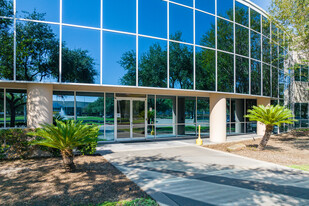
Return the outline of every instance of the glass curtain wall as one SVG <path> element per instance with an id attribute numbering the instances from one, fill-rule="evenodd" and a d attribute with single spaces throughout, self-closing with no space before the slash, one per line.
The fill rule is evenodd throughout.
<path id="1" fill-rule="evenodd" d="M 27 92 L 26 90 L 8 89 L 6 91 L 6 119 L 5 118 L 6 123 L 6 127 L 11 127 L 9 128 L 18 127 L 26 127 L 27 125 L 27 111 L 26 106 L 27 96 Z"/>
<path id="2" fill-rule="evenodd" d="M 88 2 L 84 0 L 65 0 L 61 1 L 35 0 L 9 0 L 4 2 L 2 15 L 7 18 L 0 17 L 3 24 L 0 34 L 2 40 L 0 62 L 0 80 L 6 80 L 77 83 L 153 87 L 226 92 L 267 96 L 278 98 L 278 80 L 270 77 L 277 76 L 276 70 L 283 69 L 283 61 L 286 50 L 284 33 L 258 11 L 235 0 L 195 0 L 195 4 L 190 0 L 165 1 L 153 0 L 95 0 Z M 301 69 L 302 81 L 308 81 L 308 67 Z M 260 92 L 257 88 L 263 84 L 264 89 Z M 261 73 L 262 78 L 256 77 Z M 62 7 L 62 15 L 59 14 Z"/>

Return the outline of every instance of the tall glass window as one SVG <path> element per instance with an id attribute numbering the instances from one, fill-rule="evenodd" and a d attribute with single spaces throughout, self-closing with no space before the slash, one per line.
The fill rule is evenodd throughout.
<path id="1" fill-rule="evenodd" d="M 237 93 L 248 94 L 249 92 L 249 59 L 237 56 L 236 59 L 236 91 Z"/>
<path id="2" fill-rule="evenodd" d="M 275 24 L 273 23 L 271 23 L 271 37 L 272 41 L 277 42 L 278 42 L 278 30 Z"/>
<path id="3" fill-rule="evenodd" d="M 170 64 L 169 71 L 169 75 L 170 88 L 183 89 L 193 89 L 193 46 L 182 44 L 171 42 L 170 41 L 170 45 L 169 66 Z"/>
<path id="4" fill-rule="evenodd" d="M 301 81 L 304 82 L 308 82 L 308 77 L 309 79 L 308 74 L 308 66 L 306 65 L 301 65 Z"/>
<path id="5" fill-rule="evenodd" d="M 178 97 L 178 101 L 177 126 L 177 135 L 181 136 L 184 135 L 189 135 L 193 136 L 196 135 L 196 98 L 194 97 Z"/>
<path id="6" fill-rule="evenodd" d="M 195 26 L 196 32 L 195 30 L 196 39 L 194 40 L 197 42 L 195 43 L 203 46 L 215 48 L 215 17 L 204 13 L 202 12 L 196 11 L 195 14 Z"/>
<path id="7" fill-rule="evenodd" d="M 136 86 L 136 37 L 131 35 L 121 34 L 109 32 L 103 32 L 103 84 L 120 85 L 125 85 Z"/>
<path id="8" fill-rule="evenodd" d="M 158 87 L 162 87 L 167 88 L 167 42 L 162 40 L 153 39 L 149 38 L 141 37 L 139 39 L 139 63 L 138 82 L 139 86 Z"/>
<path id="9" fill-rule="evenodd" d="M 10 80 L 14 79 L 14 68 L 13 70 L 14 64 L 14 35 L 13 20 L 7 19 L 0 19 L 1 30 L 0 35 L 0 80 Z M 3 15 L 7 15 L 9 16 L 11 14 L 1 14 Z"/>
<path id="10" fill-rule="evenodd" d="M 114 140 L 114 117 L 114 93 L 106 93 L 105 110 L 105 139 L 110 141 Z"/>
<path id="11" fill-rule="evenodd" d="M 62 82 L 87 83 L 91 83 L 100 84 L 100 31 L 80 28 L 73 27 L 63 26 L 62 33 L 63 44 L 62 53 Z"/>
<path id="12" fill-rule="evenodd" d="M 220 16 L 230 20 L 233 20 L 233 0 L 217 0 L 217 12 L 218 16 Z"/>
<path id="13" fill-rule="evenodd" d="M 65 120 L 70 120 L 74 119 L 74 114 L 75 116 L 74 109 L 74 92 L 70 92 L 54 91 L 53 96 L 53 111 L 54 117 L 56 117 L 58 116 L 64 119 Z"/>
<path id="14" fill-rule="evenodd" d="M 248 26 L 249 18 L 249 14 L 248 10 L 249 11 L 248 7 L 236 1 L 235 2 L 235 22 L 236 22 L 243 25 L 248 27 L 249 25 Z"/>
<path id="15" fill-rule="evenodd" d="M 266 37 L 270 37 L 270 24 L 269 20 L 265 17 L 263 15 L 262 22 L 262 31 L 263 35 L 268 36 Z"/>
<path id="16" fill-rule="evenodd" d="M 218 65 L 218 75 L 217 73 L 218 79 L 218 87 L 217 85 L 218 91 L 225 92 L 234 92 L 234 59 L 233 55 L 221 52 L 218 52 L 218 59 L 217 57 Z"/>
<path id="17" fill-rule="evenodd" d="M 261 63 L 253 60 L 251 62 L 251 94 L 254 95 L 261 95 Z"/>
<path id="18" fill-rule="evenodd" d="M 169 9 L 169 13 L 170 15 L 169 20 L 169 24 L 170 28 L 169 31 L 170 35 L 170 39 L 174 40 L 187 42 L 189 43 L 193 43 L 193 10 L 188 8 L 184 7 L 174 4 L 170 4 Z"/>
<path id="19" fill-rule="evenodd" d="M 26 21 L 17 21 L 16 24 L 16 80 L 47 82 L 54 82 L 58 81 L 59 67 L 59 26 L 50 24 Z"/>
<path id="20" fill-rule="evenodd" d="M 210 113 L 209 108 L 209 98 L 197 98 L 197 128 L 200 124 L 201 128 L 201 134 L 204 135 L 208 134 L 209 132 L 209 117 Z"/>
<path id="21" fill-rule="evenodd" d="M 193 7 L 193 0 L 172 0 L 175 2 L 188 6 Z"/>
<path id="22" fill-rule="evenodd" d="M 7 89 L 6 92 L 6 127 L 26 127 L 27 125 L 27 111 L 26 107 L 27 97 L 27 91 L 23 90 Z"/>
<path id="23" fill-rule="evenodd" d="M 285 79 L 284 70 L 280 69 L 279 70 L 279 98 L 284 98 L 285 83 Z"/>
<path id="24" fill-rule="evenodd" d="M 157 137 L 176 136 L 176 99 L 175 97 L 163 96 L 157 96 L 156 99 L 156 135 Z"/>
<path id="25" fill-rule="evenodd" d="M 278 69 L 274 67 L 272 67 L 272 97 L 278 98 Z"/>
<path id="26" fill-rule="evenodd" d="M 263 96 L 271 96 L 271 84 L 270 73 L 271 71 L 269 66 L 265 64 L 263 64 Z"/>
<path id="27" fill-rule="evenodd" d="M 64 23 L 88 26 L 100 28 L 100 21 L 101 15 L 100 17 L 101 0 L 93 0 L 89 1 L 85 0 L 62 0 L 62 22 Z M 50 1 L 53 2 L 58 2 L 56 1 Z M 81 17 L 82 14 L 82 19 Z"/>
<path id="28" fill-rule="evenodd" d="M 261 60 L 261 39 L 260 34 L 257 33 L 253 31 L 251 31 L 251 58 L 258 59 L 256 60 Z"/>
<path id="29" fill-rule="evenodd" d="M 202 90 L 215 91 L 216 77 L 215 78 L 216 72 L 215 70 L 216 66 L 216 60 L 215 51 L 198 47 L 196 47 L 196 52 L 195 50 L 196 56 L 196 89 L 198 90 Z"/>
<path id="30" fill-rule="evenodd" d="M 254 31 L 260 32 L 261 30 L 261 15 L 256 11 L 252 9 L 250 11 L 251 27 L 251 29 L 256 30 Z"/>
<path id="31" fill-rule="evenodd" d="M 139 33 L 142 34 L 147 35 L 164 38 L 167 38 L 167 2 L 163 1 L 153 0 L 139 0 L 139 16 Z"/>
<path id="32" fill-rule="evenodd" d="M 278 67 L 279 65 L 279 61 L 278 50 L 278 46 L 277 44 L 273 42 L 271 46 L 272 50 L 271 49 L 272 64 L 273 66 Z"/>
<path id="33" fill-rule="evenodd" d="M 136 0 L 103 0 L 103 27 L 107 29 L 117 30 L 135 33 L 136 31 Z"/>
<path id="34" fill-rule="evenodd" d="M 235 39 L 236 49 L 236 53 L 245 56 L 249 56 L 249 30 L 247 28 L 237 25 L 236 26 L 236 35 Z"/>
<path id="35" fill-rule="evenodd" d="M 269 39 L 265 37 L 263 37 L 263 62 L 270 64 L 271 63 L 271 59 L 270 56 L 271 58 L 270 52 L 271 48 Z"/>
<path id="36" fill-rule="evenodd" d="M 233 23 L 227 21 L 219 18 L 217 20 L 218 30 L 217 28 L 217 33 L 218 49 L 230 52 L 233 52 L 234 44 L 234 36 L 233 27 Z"/>
<path id="37" fill-rule="evenodd" d="M 40 20 L 44 20 L 54 22 L 59 22 L 60 2 L 61 1 L 40 0 L 16 0 L 16 13 L 18 18 L 22 18 Z"/>
<path id="38" fill-rule="evenodd" d="M 204 0 L 195 0 L 195 8 L 205 11 L 210 13 L 215 14 L 215 1 L 217 0 L 210 0 L 206 1 Z"/>

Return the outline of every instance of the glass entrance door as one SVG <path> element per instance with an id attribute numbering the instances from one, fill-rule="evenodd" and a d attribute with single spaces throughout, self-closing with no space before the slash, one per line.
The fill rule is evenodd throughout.
<path id="1" fill-rule="evenodd" d="M 145 103 L 146 99 L 132 98 L 117 98 L 117 115 L 116 113 L 117 121 L 117 131 L 116 138 L 118 139 L 141 138 L 145 138 L 145 133 L 146 119 L 145 108 L 146 104 Z"/>

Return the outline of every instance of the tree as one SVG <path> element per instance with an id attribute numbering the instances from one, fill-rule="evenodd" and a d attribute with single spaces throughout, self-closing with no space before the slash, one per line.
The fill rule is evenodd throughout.
<path id="1" fill-rule="evenodd" d="M 288 109 L 283 106 L 278 105 L 274 106 L 273 105 L 267 106 L 259 105 L 257 106 L 253 106 L 253 109 L 249 109 L 248 111 L 248 115 L 245 115 L 245 117 L 249 118 L 249 121 L 256 121 L 265 124 L 266 128 L 265 133 L 262 139 L 259 144 L 258 149 L 263 150 L 267 144 L 268 141 L 272 133 L 273 129 L 273 128 L 276 124 L 279 128 L 282 123 L 292 124 L 297 120 L 291 119 L 294 117 L 292 111 Z"/>
<path id="2" fill-rule="evenodd" d="M 309 52 L 308 54 L 309 48 L 309 0 L 299 0 L 295 1 L 289 0 L 272 0 L 272 4 L 270 10 L 271 18 L 274 22 L 278 22 L 284 29 L 287 35 L 286 35 L 290 49 L 297 52 L 302 52 L 299 54 L 306 63 L 309 59 Z"/>
<path id="3" fill-rule="evenodd" d="M 64 167 L 67 172 L 71 172 L 75 170 L 76 167 L 74 163 L 74 155 L 73 150 L 80 146 L 86 145 L 93 142 L 93 141 L 97 141 L 97 138 L 99 134 L 99 127 L 94 125 L 88 125 L 83 123 L 82 121 L 78 122 L 71 120 L 64 122 L 56 120 L 56 125 L 50 124 L 42 124 L 42 128 L 39 129 L 35 132 L 31 132 L 27 134 L 43 138 L 44 139 L 32 143 L 36 145 L 41 145 L 53 148 L 59 149 L 61 152 Z"/>

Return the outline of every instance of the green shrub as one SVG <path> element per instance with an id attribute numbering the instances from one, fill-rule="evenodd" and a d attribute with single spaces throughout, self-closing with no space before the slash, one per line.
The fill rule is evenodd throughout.
<path id="1" fill-rule="evenodd" d="M 110 202 L 105 202 L 97 205 L 100 206 L 158 206 L 158 204 L 153 200 L 149 198 L 139 198 L 129 201 Z"/>
<path id="2" fill-rule="evenodd" d="M 88 144 L 79 146 L 78 145 L 77 150 L 81 152 L 82 155 L 91 155 L 95 153 L 96 151 L 97 144 L 97 140 L 95 138 L 94 141 Z"/>

